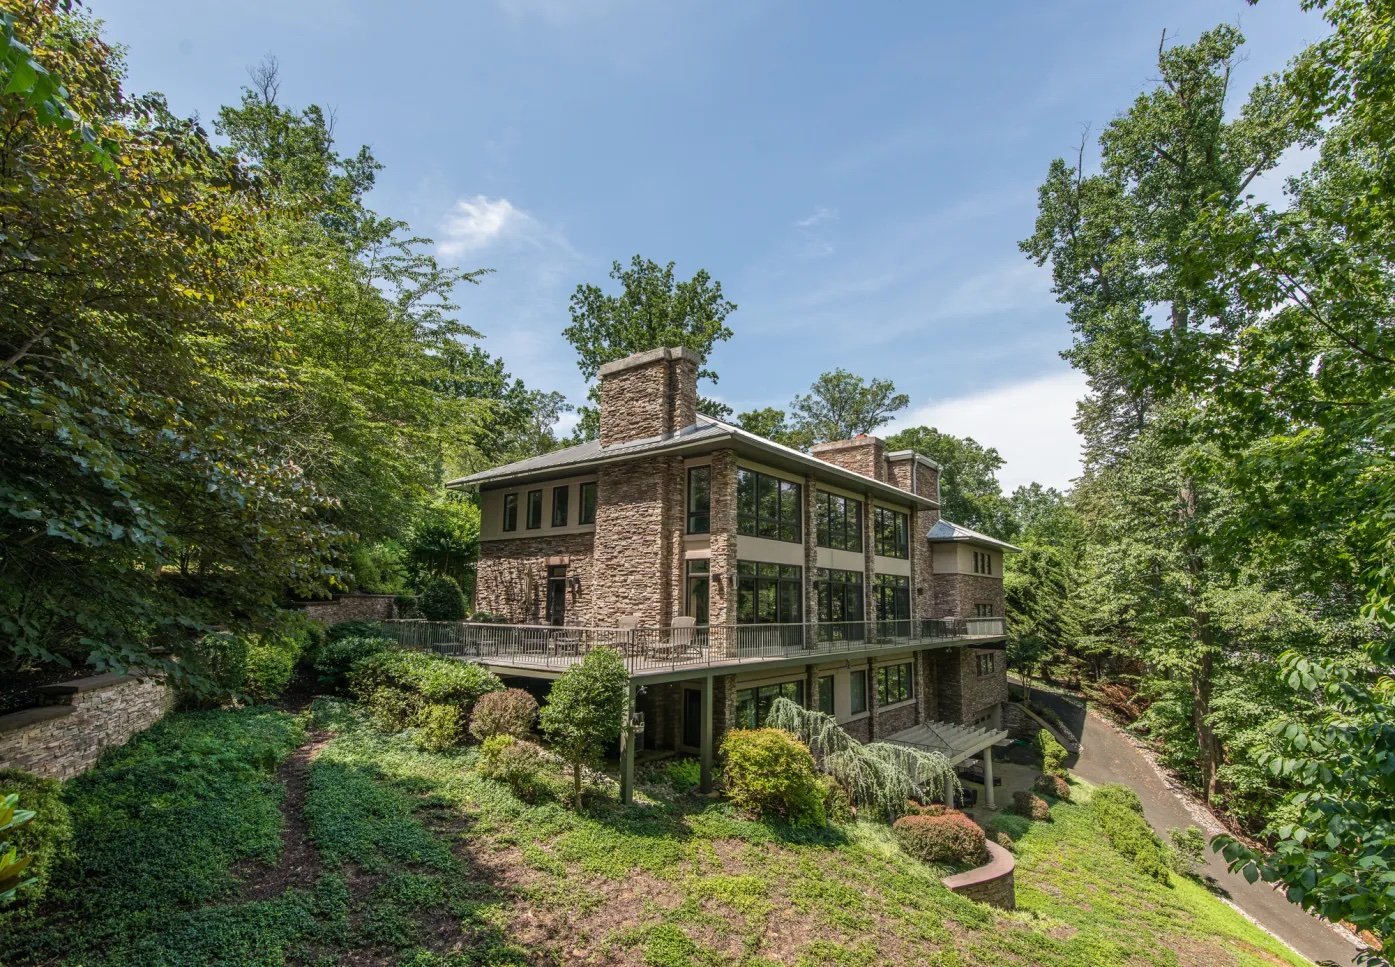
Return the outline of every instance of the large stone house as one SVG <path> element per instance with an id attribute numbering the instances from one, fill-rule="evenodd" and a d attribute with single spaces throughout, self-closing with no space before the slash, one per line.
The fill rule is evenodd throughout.
<path id="1" fill-rule="evenodd" d="M 1002 739 L 1005 700 L 1003 555 L 1015 547 L 939 518 L 938 465 L 910 451 L 889 451 L 873 436 L 817 445 L 807 455 L 696 412 L 698 358 L 686 349 L 663 348 L 634 355 L 600 368 L 600 438 L 450 482 L 453 488 L 478 488 L 482 517 L 475 609 L 505 623 L 468 625 L 447 643 L 506 676 L 552 678 L 597 643 L 618 647 L 630 665 L 641 738 L 626 745 L 699 753 L 709 782 L 713 747 L 728 728 L 756 726 L 777 695 L 832 713 L 849 733 L 863 740 L 892 740 L 937 749 L 961 761 Z"/>

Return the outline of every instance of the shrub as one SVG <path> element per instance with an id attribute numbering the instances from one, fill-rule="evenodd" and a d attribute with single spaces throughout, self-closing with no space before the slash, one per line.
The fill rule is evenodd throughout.
<path id="1" fill-rule="evenodd" d="M 1051 821 L 1051 816 L 1048 804 L 1044 800 L 1030 792 L 1024 791 L 1018 791 L 1013 794 L 1014 811 L 1019 815 L 1035 821 Z"/>
<path id="2" fill-rule="evenodd" d="M 737 806 L 763 817 L 779 817 L 794 826 L 822 826 L 826 824 L 824 797 L 825 791 L 815 771 L 815 764 L 810 750 L 785 730 L 771 728 L 733 731 L 724 739 L 721 750 L 724 762 L 724 781 L 727 794 Z"/>
<path id="3" fill-rule="evenodd" d="M 391 686 L 382 686 L 357 694 L 358 699 L 367 711 L 374 726 L 383 732 L 397 733 L 413 725 L 425 704 L 418 694 Z"/>
<path id="4" fill-rule="evenodd" d="M 1157 837 L 1143 816 L 1140 801 L 1132 789 L 1116 784 L 1109 784 L 1097 788 L 1090 801 L 1090 808 L 1098 825 L 1114 849 L 1133 863 L 1141 872 L 1165 884 L 1170 882 L 1170 871 L 1174 862 L 1169 850 Z"/>
<path id="5" fill-rule="evenodd" d="M 701 783 L 701 765 L 698 760 L 690 758 L 683 758 L 666 763 L 662 771 L 663 781 L 679 794 L 691 792 L 699 787 Z"/>
<path id="6" fill-rule="evenodd" d="M 501 734 L 486 738 L 482 743 L 475 770 L 483 777 L 506 784 L 522 799 L 533 799 L 541 789 L 540 775 L 546 762 L 544 750 L 534 743 L 519 739 L 511 735 Z"/>
<path id="7" fill-rule="evenodd" d="M 1033 785 L 1033 791 L 1040 795 L 1050 796 L 1063 801 L 1069 801 L 1071 797 L 1071 789 L 1067 781 L 1059 775 L 1041 774 L 1035 781 Z"/>
<path id="8" fill-rule="evenodd" d="M 270 632 L 265 634 L 249 636 L 243 690 L 253 699 L 259 701 L 270 701 L 280 696 L 292 679 L 300 657 L 301 641 L 292 635 Z"/>
<path id="9" fill-rule="evenodd" d="M 446 576 L 438 576 L 428 581 L 419 598 L 418 605 L 422 614 L 426 619 L 436 621 L 457 621 L 463 619 L 467 611 L 465 597 L 458 584 L 453 578 Z"/>
<path id="10" fill-rule="evenodd" d="M 843 824 L 852 822 L 854 815 L 851 797 L 845 787 L 835 777 L 828 775 L 824 775 L 819 778 L 824 791 L 823 803 L 827 821 L 831 823 Z"/>
<path id="11" fill-rule="evenodd" d="M 193 697 L 193 704 L 215 705 L 230 694 L 242 690 L 246 680 L 248 649 L 247 637 L 224 632 L 209 633 L 197 640 L 186 655 L 185 668 L 197 680 L 194 684 L 197 695 Z"/>
<path id="12" fill-rule="evenodd" d="M 73 825 L 67 805 L 62 801 L 62 783 L 15 769 L 0 770 L 0 802 L 5 796 L 16 795 L 18 810 L 35 814 L 31 820 L 4 828 L 3 809 L 0 809 L 0 851 L 0 869 L 5 866 L 6 845 L 15 851 L 20 863 L 27 856 L 30 861 L 17 871 L 10 867 L 11 873 L 23 873 L 27 879 L 14 898 L 19 910 L 37 905 L 43 898 L 50 879 L 57 868 L 73 858 Z M 6 883 L 7 874 L 0 871 L 0 901 L 14 882 Z"/>
<path id="13" fill-rule="evenodd" d="M 1011 852 L 1015 852 L 1015 842 L 1012 836 L 1005 832 L 1000 830 L 996 830 L 989 834 L 989 838 L 999 846 Z"/>
<path id="14" fill-rule="evenodd" d="M 924 804 L 908 801 L 905 810 L 905 814 L 910 815 L 939 816 L 943 815 L 950 811 L 949 807 L 941 803 L 936 803 Z"/>
<path id="15" fill-rule="evenodd" d="M 469 729 L 471 734 L 481 741 L 494 735 L 510 735 L 520 738 L 526 737 L 532 730 L 538 715 L 538 704 L 531 694 L 515 687 L 484 694 L 476 703 L 470 718 Z"/>
<path id="16" fill-rule="evenodd" d="M 1061 776 L 1065 775 L 1064 761 L 1067 756 L 1067 751 L 1049 730 L 1043 728 L 1037 733 L 1036 740 L 1037 748 L 1043 759 L 1043 770 L 1047 775 Z"/>
<path id="17" fill-rule="evenodd" d="M 952 811 L 937 816 L 917 815 L 903 816 L 892 825 L 898 842 L 908 854 L 924 862 L 974 866 L 981 865 L 986 859 L 986 833 L 964 813 Z"/>
<path id="18" fill-rule="evenodd" d="M 381 649 L 354 662 L 348 676 L 351 689 L 357 697 L 364 698 L 380 688 L 396 688 L 418 695 L 424 702 L 455 705 L 467 714 L 481 696 L 504 688 L 499 679 L 481 665 L 427 653 Z"/>
<path id="19" fill-rule="evenodd" d="M 1204 833 L 1197 826 L 1188 826 L 1184 828 L 1169 828 L 1169 836 L 1173 848 L 1174 868 L 1183 875 L 1193 873 L 1204 860 L 1207 839 Z"/>
<path id="20" fill-rule="evenodd" d="M 541 728 L 573 771 L 573 800 L 578 809 L 581 804 L 581 784 L 583 768 L 600 757 L 606 745 L 621 736 L 628 700 L 629 674 L 619 653 L 609 648 L 597 648 L 587 653 L 581 661 L 573 665 L 554 682 L 539 718 Z"/>
<path id="21" fill-rule="evenodd" d="M 376 636 L 363 637 L 355 636 L 334 638 L 332 628 L 330 636 L 315 660 L 314 667 L 320 683 L 335 691 L 342 690 L 346 685 L 350 671 L 358 661 L 383 652 L 390 648 L 393 644 L 390 640 Z"/>
<path id="22" fill-rule="evenodd" d="M 382 638 L 382 628 L 380 622 L 365 620 L 349 620 L 335 623 L 329 626 L 325 635 L 326 643 L 332 643 L 351 638 Z"/>
<path id="23" fill-rule="evenodd" d="M 420 748 L 427 751 L 440 752 L 460 744 L 466 736 L 465 719 L 458 706 L 435 703 L 429 703 L 423 705 L 414 715 L 412 721 L 415 726 L 414 743 Z"/>
<path id="24" fill-rule="evenodd" d="M 400 619 L 409 619 L 421 617 L 418 596 L 409 594 L 397 594 L 394 599 L 395 616 Z"/>

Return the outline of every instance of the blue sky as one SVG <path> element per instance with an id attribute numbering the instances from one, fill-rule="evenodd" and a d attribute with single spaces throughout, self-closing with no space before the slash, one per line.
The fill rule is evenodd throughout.
<path id="1" fill-rule="evenodd" d="M 250 68 L 270 52 L 281 60 L 283 103 L 332 107 L 344 151 L 366 142 L 386 166 L 371 204 L 433 237 L 447 262 L 497 270 L 478 287 L 459 292 L 463 315 L 528 383 L 581 399 L 584 389 L 570 348 L 561 338 L 570 293 L 580 281 L 604 282 L 611 261 L 636 254 L 676 263 L 684 277 L 704 266 L 740 307 L 729 320 L 736 333 L 711 359 L 722 380 L 712 393 L 738 409 L 784 404 L 823 371 L 841 366 L 865 376 L 890 377 L 913 401 L 900 425 L 923 421 L 998 447 L 1009 461 L 1001 476 L 1008 487 L 1034 479 L 1063 487 L 1077 471 L 1077 442 L 1069 422 L 1083 382 L 1057 357 L 1070 335 L 1046 277 L 1016 251 L 1035 216 L 1035 191 L 1052 157 L 1072 155 L 1086 124 L 1095 133 L 1149 84 L 1161 31 L 1189 40 L 1221 20 L 1239 24 L 1249 40 L 1239 78 L 1242 91 L 1324 31 L 1294 0 L 1222 0 L 960 4 L 560 0 L 447 2 L 88 0 L 111 40 L 128 46 L 130 89 L 163 91 L 176 111 L 211 118 L 218 105 L 235 100 Z"/>

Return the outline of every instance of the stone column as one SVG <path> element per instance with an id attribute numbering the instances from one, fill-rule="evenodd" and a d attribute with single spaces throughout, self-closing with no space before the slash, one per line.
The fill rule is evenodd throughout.
<path id="1" fill-rule="evenodd" d="M 988 809 L 993 810 L 997 808 L 994 791 L 993 760 L 993 748 L 990 744 L 983 752 L 983 766 L 985 785 L 985 804 Z"/>
<path id="2" fill-rule="evenodd" d="M 703 680 L 702 697 L 701 703 L 702 709 L 700 736 L 700 792 L 709 794 L 712 790 L 713 756 L 714 737 L 713 733 L 715 689 L 713 676 L 710 672 Z"/>
<path id="3" fill-rule="evenodd" d="M 804 564 L 803 571 L 803 621 L 805 625 L 805 646 L 810 647 L 817 643 L 813 635 L 813 626 L 818 620 L 816 580 L 817 568 L 817 529 L 816 510 L 817 486 L 815 476 L 806 473 L 803 486 L 803 535 Z"/>
<path id="4" fill-rule="evenodd" d="M 710 644 L 714 654 L 729 655 L 734 647 L 727 630 L 736 623 L 736 466 L 734 450 L 715 451 L 711 458 L 711 497 L 709 581 L 709 623 L 716 631 L 712 634 Z"/>
<path id="5" fill-rule="evenodd" d="M 867 677 L 867 705 L 869 713 L 869 741 L 876 741 L 878 737 L 878 701 L 879 697 L 877 687 L 875 661 L 874 657 L 868 657 L 866 661 Z"/>
<path id="6" fill-rule="evenodd" d="M 870 494 L 863 494 L 864 587 L 864 618 L 867 623 L 869 641 L 873 636 L 874 623 L 876 619 L 875 606 L 875 536 L 873 530 L 873 515 L 872 498 Z"/>

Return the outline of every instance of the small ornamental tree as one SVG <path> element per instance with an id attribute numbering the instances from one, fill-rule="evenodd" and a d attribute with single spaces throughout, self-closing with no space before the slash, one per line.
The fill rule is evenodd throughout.
<path id="1" fill-rule="evenodd" d="M 446 576 L 437 576 L 428 582 L 420 595 L 418 606 L 421 613 L 426 619 L 434 621 L 458 621 L 464 618 L 467 611 L 465 597 L 458 584 L 453 578 Z"/>
<path id="2" fill-rule="evenodd" d="M 609 648 L 598 648 L 590 652 L 555 681 L 539 717 L 540 726 L 558 754 L 572 767 L 574 800 L 578 810 L 581 805 L 582 769 L 600 759 L 606 746 L 620 736 L 624 721 L 629 683 L 629 674 L 619 653 Z"/>

